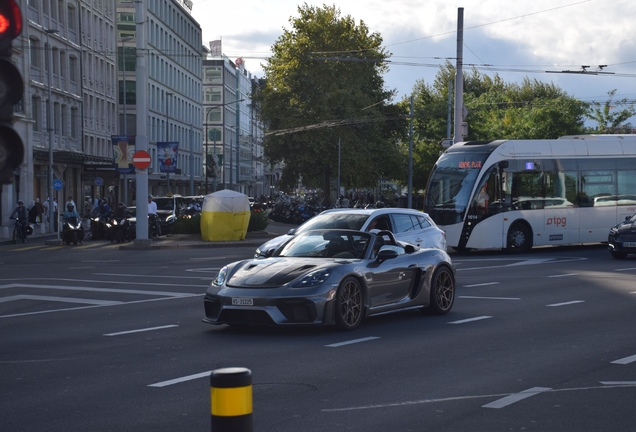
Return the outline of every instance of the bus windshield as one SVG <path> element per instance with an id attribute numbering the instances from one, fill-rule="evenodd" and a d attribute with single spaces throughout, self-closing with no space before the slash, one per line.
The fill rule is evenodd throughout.
<path id="1" fill-rule="evenodd" d="M 466 210 L 469 204 L 470 196 L 478 176 L 489 153 L 468 152 L 464 153 L 447 152 L 441 156 L 431 174 L 426 193 L 426 206 L 425 210 L 437 224 L 446 225 L 461 222 L 464 218 Z"/>

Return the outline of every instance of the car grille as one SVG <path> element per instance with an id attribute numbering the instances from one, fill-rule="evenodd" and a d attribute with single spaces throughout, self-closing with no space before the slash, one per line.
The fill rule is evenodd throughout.
<path id="1" fill-rule="evenodd" d="M 217 299 L 213 299 L 205 298 L 204 303 L 205 310 L 205 314 L 207 318 L 213 320 L 217 320 L 221 309 L 221 302 Z"/>
<path id="2" fill-rule="evenodd" d="M 223 309 L 219 318 L 218 321 L 224 323 L 237 323 L 244 324 L 267 325 L 273 325 L 275 324 L 267 312 L 259 310 L 249 310 L 227 309 Z"/>
<path id="3" fill-rule="evenodd" d="M 636 240 L 636 233 L 621 233 L 615 237 L 615 241 L 620 242 L 635 242 Z"/>
<path id="4" fill-rule="evenodd" d="M 279 303 L 277 306 L 280 311 L 289 322 L 304 323 L 316 321 L 317 314 L 316 309 L 314 304 L 305 300 L 286 300 Z"/>

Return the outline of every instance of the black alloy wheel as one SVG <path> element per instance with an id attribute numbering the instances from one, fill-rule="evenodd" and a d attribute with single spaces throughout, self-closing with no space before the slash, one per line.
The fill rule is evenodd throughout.
<path id="1" fill-rule="evenodd" d="M 341 282 L 336 295 L 336 307 L 335 316 L 338 329 L 348 331 L 356 329 L 362 322 L 364 313 L 363 304 L 363 298 L 362 287 L 359 281 L 354 277 L 348 277 Z"/>
<path id="2" fill-rule="evenodd" d="M 455 280 L 451 270 L 447 267 L 444 266 L 437 269 L 431 278 L 430 295 L 430 305 L 420 310 L 424 313 L 428 313 L 436 315 L 445 315 L 450 311 L 454 303 L 455 297 Z"/>

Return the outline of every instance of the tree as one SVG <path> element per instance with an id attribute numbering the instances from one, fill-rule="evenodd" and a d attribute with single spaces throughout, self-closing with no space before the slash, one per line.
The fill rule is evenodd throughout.
<path id="1" fill-rule="evenodd" d="M 588 118 L 597 122 L 596 132 L 602 134 L 630 133 L 631 127 L 631 123 L 623 124 L 626 120 L 636 115 L 635 102 L 628 102 L 626 98 L 619 101 L 612 101 L 616 93 L 616 89 L 608 92 L 609 99 L 605 103 L 595 102 L 591 103 L 586 114 Z M 617 111 L 616 107 L 625 107 Z"/>
<path id="2" fill-rule="evenodd" d="M 356 23 L 350 16 L 343 17 L 335 6 L 314 7 L 306 4 L 298 7 L 299 18 L 290 18 L 291 29 L 286 29 L 273 46 L 273 53 L 264 66 L 265 84 L 255 97 L 262 107 L 261 116 L 267 130 L 264 142 L 265 156 L 272 162 L 283 161 L 285 166 L 281 180 L 288 187 L 297 184 L 301 177 L 306 186 L 323 188 L 328 200 L 332 180 L 337 172 L 339 139 L 341 143 L 341 183 L 349 187 L 374 184 L 380 175 L 391 176 L 399 166 L 404 154 L 400 150 L 401 131 L 406 131 L 404 113 L 402 108 L 385 104 L 395 93 L 385 90 L 383 76 L 387 69 L 385 61 L 390 54 L 381 47 L 382 39 L 378 33 L 371 33 L 363 22 Z"/>

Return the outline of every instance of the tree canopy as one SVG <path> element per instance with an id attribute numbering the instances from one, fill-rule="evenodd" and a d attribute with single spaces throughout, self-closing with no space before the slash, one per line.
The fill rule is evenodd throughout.
<path id="1" fill-rule="evenodd" d="M 341 185 L 349 187 L 374 184 L 381 175 L 392 176 L 403 166 L 404 154 L 399 143 L 407 129 L 404 108 L 385 103 L 395 94 L 385 89 L 383 75 L 388 70 L 385 61 L 390 54 L 382 46 L 382 37 L 377 33 L 372 33 L 363 21 L 357 22 L 350 16 L 341 16 L 340 10 L 334 6 L 313 7 L 305 4 L 298 7 L 299 16 L 289 18 L 291 29 L 285 29 L 273 46 L 273 54 L 264 65 L 265 79 L 261 91 L 254 97 L 261 105 L 262 118 L 267 130 L 264 142 L 265 156 L 271 163 L 284 162 L 282 186 L 292 187 L 300 181 L 307 187 L 322 187 L 328 197 L 338 167 L 338 143 L 340 139 Z"/>

